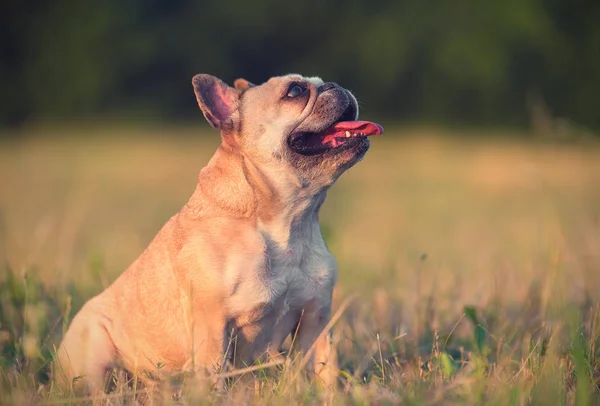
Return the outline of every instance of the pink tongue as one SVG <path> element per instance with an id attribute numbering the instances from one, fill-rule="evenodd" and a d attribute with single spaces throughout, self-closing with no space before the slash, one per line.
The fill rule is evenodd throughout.
<path id="1" fill-rule="evenodd" d="M 343 121 L 335 124 L 331 127 L 321 133 L 322 139 L 322 144 L 331 144 L 334 148 L 342 142 L 335 139 L 339 137 L 346 138 L 346 132 L 350 133 L 351 137 L 360 133 L 365 136 L 379 135 L 383 133 L 383 127 L 379 124 L 367 121 Z"/>
<path id="2" fill-rule="evenodd" d="M 352 133 L 361 133 L 366 136 L 379 135 L 383 133 L 383 127 L 379 124 L 367 121 L 346 121 L 342 122 L 339 122 L 330 128 L 336 132 L 343 132 L 348 131 Z"/>

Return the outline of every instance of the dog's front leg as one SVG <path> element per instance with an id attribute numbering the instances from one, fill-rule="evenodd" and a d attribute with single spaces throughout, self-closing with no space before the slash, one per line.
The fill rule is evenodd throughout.
<path id="1" fill-rule="evenodd" d="M 228 359 L 227 345 L 228 341 L 223 323 L 219 321 L 212 325 L 210 324 L 209 319 L 199 319 L 192 327 L 192 339 L 189 358 L 183 368 L 183 372 L 182 379 L 172 379 L 175 400 L 179 398 L 184 387 L 191 388 L 192 391 L 201 391 L 197 393 L 206 393 L 214 390 L 218 393 L 223 393 L 226 388 L 226 380 L 221 377 L 221 374 L 226 372 L 229 366 Z"/>
<path id="2" fill-rule="evenodd" d="M 311 359 L 308 365 L 310 372 L 314 372 L 320 384 L 329 389 L 334 389 L 337 382 L 338 371 L 337 364 L 337 355 L 335 349 L 332 345 L 332 338 L 331 331 L 324 331 L 330 319 L 330 309 L 321 309 L 315 311 L 305 312 L 302 316 L 298 330 L 296 341 L 299 349 L 304 353 L 311 351 L 309 355 Z"/>
<path id="3" fill-rule="evenodd" d="M 92 396 L 103 392 L 107 383 L 107 374 L 117 357 L 117 350 L 109 333 L 109 324 L 106 317 L 93 311 L 87 304 L 74 318 L 57 352 L 53 367 L 54 378 L 59 386 L 65 389 L 73 388 L 76 392 L 85 391 Z"/>
<path id="4" fill-rule="evenodd" d="M 213 376 L 218 374 L 224 372 L 227 367 L 228 355 L 228 338 L 226 322 L 222 314 L 218 312 L 211 313 L 205 312 L 198 312 L 192 326 L 192 341 L 190 361 L 191 365 L 189 365 L 194 372 L 206 376 Z"/>

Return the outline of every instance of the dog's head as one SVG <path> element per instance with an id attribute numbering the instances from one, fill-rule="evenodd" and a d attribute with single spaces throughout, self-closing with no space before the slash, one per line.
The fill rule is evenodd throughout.
<path id="1" fill-rule="evenodd" d="M 215 77 L 204 74 L 197 74 L 192 81 L 200 108 L 210 124 L 221 131 L 224 147 L 236 149 L 257 165 L 287 172 L 292 172 L 303 183 L 330 185 L 343 172 L 362 159 L 370 145 L 368 136 L 380 134 L 384 131 L 381 125 L 366 121 L 358 121 L 359 110 L 357 101 L 351 92 L 332 82 L 325 83 L 318 77 L 309 78 L 294 74 L 272 78 L 264 84 L 256 86 L 243 79 L 235 80 L 235 87 L 231 87 Z"/>

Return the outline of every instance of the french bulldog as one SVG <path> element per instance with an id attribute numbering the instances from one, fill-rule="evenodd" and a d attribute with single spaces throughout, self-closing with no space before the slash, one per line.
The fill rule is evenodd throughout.
<path id="1" fill-rule="evenodd" d="M 361 160 L 369 149 L 369 136 L 381 134 L 384 130 L 379 124 L 359 120 L 359 106 L 352 93 L 335 83 L 296 74 L 274 77 L 259 86 L 238 78 L 232 88 L 216 77 L 198 73 L 192 81 L 197 101 L 207 121 L 221 133 L 222 142 L 210 161 L 200 172 L 196 189 L 184 207 L 166 223 L 146 249 L 106 290 L 88 301 L 73 319 L 56 354 L 54 372 L 58 382 L 91 391 L 105 391 L 109 375 L 116 365 L 136 374 L 143 383 L 165 378 L 159 375 L 203 368 L 212 371 L 249 365 L 265 356 L 277 356 L 284 339 L 294 334 L 294 349 L 305 352 L 311 349 L 311 370 L 325 386 L 335 385 L 338 373 L 330 333 L 321 334 L 331 318 L 333 288 L 337 278 L 337 265 L 320 232 L 318 214 L 327 192 L 341 174 Z"/>

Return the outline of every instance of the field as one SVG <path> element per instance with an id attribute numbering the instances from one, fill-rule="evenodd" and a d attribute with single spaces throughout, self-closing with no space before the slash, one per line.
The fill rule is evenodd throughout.
<path id="1" fill-rule="evenodd" d="M 471 131 L 466 138 L 453 133 L 424 128 L 390 129 L 374 141 L 364 161 L 344 175 L 330 192 L 321 213 L 322 230 L 329 247 L 339 261 L 340 275 L 333 310 L 342 309 L 333 334 L 340 362 L 340 386 L 334 397 L 335 404 L 481 404 L 504 405 L 600 404 L 600 144 L 536 140 L 526 134 L 507 134 Z M 0 404 L 65 404 L 79 401 L 58 393 L 48 380 L 48 361 L 69 320 L 88 298 L 101 291 L 142 251 L 164 222 L 184 204 L 194 189 L 197 174 L 217 146 L 218 136 L 201 127 L 86 126 L 30 128 L 26 137 L 0 145 Z M 251 388 L 237 376 L 231 379 L 227 394 L 210 392 L 207 385 L 185 385 L 180 403 L 265 404 L 313 404 L 320 401 L 318 388 L 296 370 L 301 360 L 295 359 L 290 364 L 258 370 Z M 122 388 L 105 399 L 78 399 L 82 402 L 109 404 L 131 403 L 132 391 Z M 343 310 L 340 304 L 352 296 L 353 300 Z"/>

